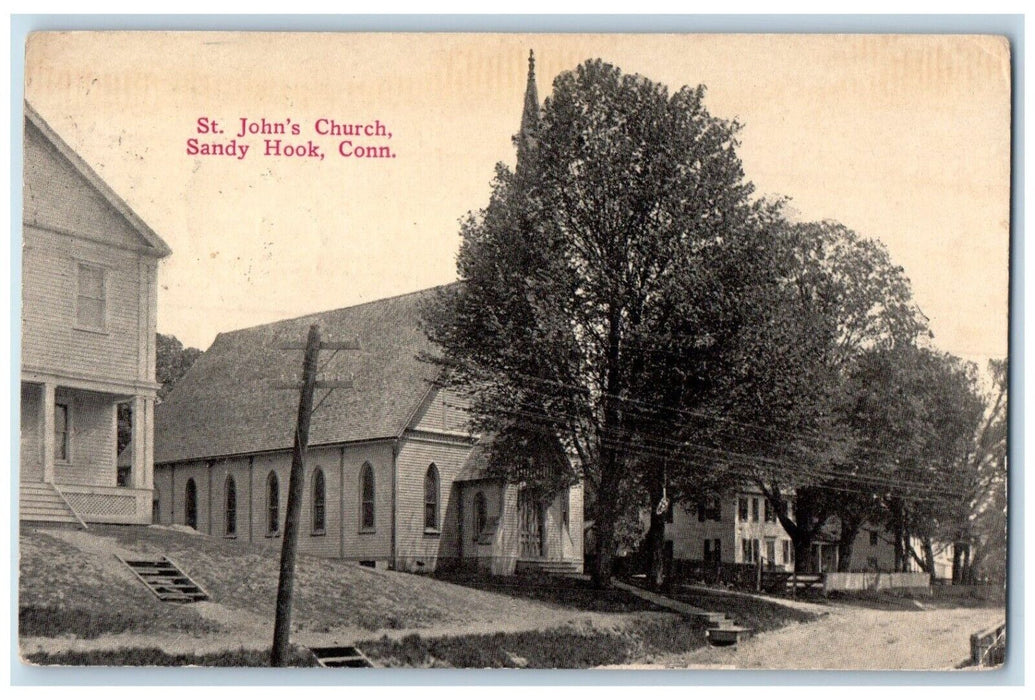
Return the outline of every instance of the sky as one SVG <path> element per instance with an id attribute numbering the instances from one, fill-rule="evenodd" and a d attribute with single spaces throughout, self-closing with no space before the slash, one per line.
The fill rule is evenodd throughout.
<path id="1" fill-rule="evenodd" d="M 1010 65 L 1006 41 L 995 37 L 932 35 L 654 35 L 130 33 L 43 33 L 30 36 L 26 51 L 26 100 L 174 250 L 159 266 L 158 329 L 202 350 L 225 331 L 426 288 L 455 280 L 460 218 L 487 203 L 494 166 L 516 160 L 511 138 L 519 127 L 530 48 L 535 51 L 540 101 L 548 96 L 554 76 L 594 57 L 675 89 L 704 83 L 709 112 L 742 123 L 740 154 L 747 177 L 760 195 L 789 197 L 792 214 L 802 220 L 832 219 L 884 243 L 911 280 L 916 301 L 930 321 L 936 347 L 976 362 L 1006 355 L 1009 263 Z M 285 125 L 285 134 L 237 134 L 242 121 Z M 265 155 L 265 139 L 301 147 L 306 156 Z M 330 123 L 370 127 L 368 136 L 324 135 Z M 237 155 L 199 153 L 233 142 Z M 357 157 L 360 148 L 390 157 Z"/>

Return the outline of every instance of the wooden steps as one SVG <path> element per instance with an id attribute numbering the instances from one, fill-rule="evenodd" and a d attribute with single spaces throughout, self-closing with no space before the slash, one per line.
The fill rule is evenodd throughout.
<path id="1" fill-rule="evenodd" d="M 188 603 L 209 600 L 210 596 L 200 586 L 184 573 L 169 558 L 153 559 L 125 559 L 118 557 L 123 563 L 127 565 L 158 599 L 164 602 Z"/>
<path id="2" fill-rule="evenodd" d="M 375 664 L 356 646 L 330 646 L 326 647 L 310 647 L 320 666 L 332 668 L 374 668 Z"/>
<path id="3" fill-rule="evenodd" d="M 53 484 L 42 482 L 35 483 L 21 483 L 19 487 L 19 519 L 28 522 L 50 523 L 86 529 L 86 525 L 73 510 L 65 499 Z"/>

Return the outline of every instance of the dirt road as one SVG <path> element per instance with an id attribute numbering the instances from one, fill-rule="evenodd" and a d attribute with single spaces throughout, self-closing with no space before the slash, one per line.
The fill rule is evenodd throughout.
<path id="1" fill-rule="evenodd" d="M 702 668 L 715 667 L 755 669 L 928 670 L 952 668 L 969 656 L 969 634 L 1002 622 L 1006 612 L 1001 608 L 919 608 L 915 610 L 881 610 L 840 605 L 831 607 L 829 615 L 815 622 L 795 625 L 759 635 L 742 643 L 737 647 L 705 647 L 682 655 L 658 659 L 658 663 L 670 668 Z"/>

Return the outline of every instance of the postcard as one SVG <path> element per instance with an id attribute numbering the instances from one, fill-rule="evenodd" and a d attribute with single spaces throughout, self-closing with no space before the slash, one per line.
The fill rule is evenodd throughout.
<path id="1" fill-rule="evenodd" d="M 1011 47 L 1004 37 L 983 35 L 88 32 L 31 33 L 26 47 L 22 208 L 18 639 L 26 665 L 445 668 L 934 670 L 1001 667 L 1006 656 L 1007 379 L 1010 259 Z"/>

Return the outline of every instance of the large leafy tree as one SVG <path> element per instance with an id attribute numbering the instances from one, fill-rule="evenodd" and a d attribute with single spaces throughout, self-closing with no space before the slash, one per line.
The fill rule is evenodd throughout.
<path id="1" fill-rule="evenodd" d="M 965 496 L 957 502 L 947 537 L 955 544 L 953 552 L 953 578 L 956 583 L 974 583 L 978 578 L 1002 582 L 1006 576 L 1007 522 L 1008 374 L 1005 360 L 991 360 L 988 367 L 991 385 L 984 395 L 984 413 L 967 451 L 964 466 L 964 482 Z"/>
<path id="2" fill-rule="evenodd" d="M 925 570 L 934 573 L 934 540 L 952 540 L 961 521 L 961 508 L 966 509 L 973 467 L 971 457 L 984 406 L 976 384 L 975 368 L 953 356 L 930 349 L 908 345 L 874 350 L 861 357 L 852 373 L 850 397 L 846 423 L 858 439 L 849 462 L 855 470 L 870 477 L 857 485 L 858 491 L 869 492 L 874 509 L 869 512 L 885 523 L 895 542 L 897 568 L 904 569 L 911 558 Z"/>
<path id="3" fill-rule="evenodd" d="M 525 116 L 516 171 L 498 165 L 489 206 L 463 222 L 458 268 L 462 284 L 447 288 L 427 312 L 428 335 L 439 344 L 448 382 L 469 394 L 477 426 L 492 434 L 537 433 L 557 436 L 595 495 L 593 509 L 599 549 L 593 576 L 599 586 L 610 583 L 616 523 L 633 503 L 656 502 L 667 483 L 678 484 L 680 470 L 695 468 L 685 449 L 702 425 L 686 418 L 709 398 L 747 318 L 742 298 L 772 275 L 766 251 L 776 207 L 753 201 L 736 152 L 738 124 L 713 117 L 704 106 L 704 87 L 684 88 L 671 95 L 665 87 L 593 59 L 560 76 L 540 113 Z M 529 475 L 506 450 L 493 448 L 489 463 L 510 479 L 527 481 Z"/>
<path id="4" fill-rule="evenodd" d="M 811 565 L 812 543 L 833 515 L 845 515 L 845 523 L 859 523 L 867 514 L 872 495 L 859 485 L 868 483 L 870 466 L 850 461 L 857 437 L 846 427 L 846 382 L 859 357 L 874 349 L 909 345 L 926 333 L 926 322 L 912 300 L 910 285 L 901 267 L 894 265 L 885 247 L 834 222 L 783 225 L 772 238 L 775 284 L 756 288 L 760 293 L 747 298 L 752 322 L 743 325 L 738 343 L 739 361 L 730 365 L 733 371 L 723 377 L 715 408 L 727 422 L 714 440 L 714 447 L 729 473 L 754 483 L 770 502 L 793 543 L 797 570 L 807 570 Z"/>

